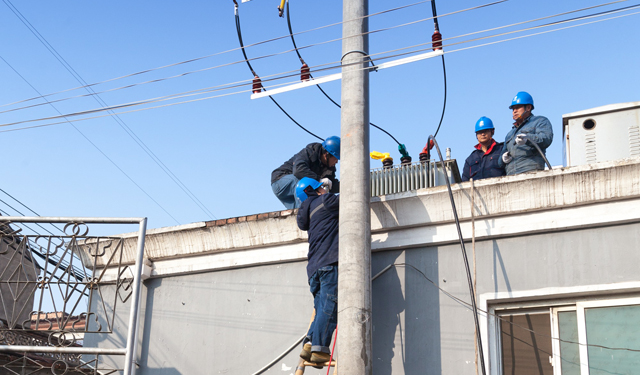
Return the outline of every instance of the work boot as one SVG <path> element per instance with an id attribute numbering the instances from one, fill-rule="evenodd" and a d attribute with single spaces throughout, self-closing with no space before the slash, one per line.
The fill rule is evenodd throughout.
<path id="1" fill-rule="evenodd" d="M 311 355 L 311 346 L 313 346 L 309 343 L 307 343 L 303 345 L 303 349 L 300 354 L 300 357 L 306 361 L 310 361 Z"/>
<path id="2" fill-rule="evenodd" d="M 330 359 L 330 354 L 322 352 L 312 352 L 311 355 L 309 362 L 316 363 L 321 363 L 328 362 Z"/>

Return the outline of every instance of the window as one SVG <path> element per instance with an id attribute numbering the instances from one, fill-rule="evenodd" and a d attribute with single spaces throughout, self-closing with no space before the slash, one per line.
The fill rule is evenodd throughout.
<path id="1" fill-rule="evenodd" d="M 640 374 L 640 298 L 625 298 L 604 300 L 583 300 L 550 304 L 546 306 L 507 306 L 493 309 L 500 318 L 496 323 L 499 333 L 497 343 L 500 357 L 497 374 L 510 375 L 583 375 Z"/>
<path id="2" fill-rule="evenodd" d="M 503 374 L 534 375 L 553 375 L 553 367 L 550 360 L 552 356 L 551 323 L 549 309 L 545 311 L 531 311 L 514 313 L 500 314 L 501 347 Z M 543 331 L 546 335 L 534 334 L 533 332 L 539 333 Z"/>

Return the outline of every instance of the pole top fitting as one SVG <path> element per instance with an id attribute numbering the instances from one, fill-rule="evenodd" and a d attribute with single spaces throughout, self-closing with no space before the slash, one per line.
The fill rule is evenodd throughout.
<path id="1" fill-rule="evenodd" d="M 377 66 L 375 64 L 369 55 L 369 54 L 364 51 L 360 50 L 352 50 L 343 54 L 343 55 L 341 58 L 341 63 L 343 62 L 344 58 L 348 55 L 352 53 L 359 53 L 367 57 L 370 62 L 372 66 L 372 69 L 377 72 L 378 70 Z"/>

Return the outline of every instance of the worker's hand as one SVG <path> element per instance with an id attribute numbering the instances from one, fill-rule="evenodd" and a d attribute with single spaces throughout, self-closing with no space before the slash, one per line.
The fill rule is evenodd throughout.
<path id="1" fill-rule="evenodd" d="M 506 164 L 510 163 L 513 159 L 509 152 L 505 152 L 502 156 L 502 161 Z"/>
<path id="2" fill-rule="evenodd" d="M 515 139 L 515 143 L 518 145 L 522 145 L 526 144 L 527 140 L 528 139 L 527 134 L 523 133 L 519 134 L 518 134 Z"/>
<path id="3" fill-rule="evenodd" d="M 332 181 L 328 178 L 323 178 L 318 182 L 320 182 L 327 192 L 328 192 L 331 190 L 332 186 Z"/>

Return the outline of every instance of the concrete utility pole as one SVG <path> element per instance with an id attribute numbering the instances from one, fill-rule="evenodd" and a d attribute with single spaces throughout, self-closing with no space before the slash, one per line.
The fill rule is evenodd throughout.
<path id="1" fill-rule="evenodd" d="M 339 373 L 351 375 L 372 375 L 371 284 L 371 254 L 369 136 L 369 95 L 368 56 L 368 17 L 368 0 L 343 0 L 343 38 L 341 117 L 341 187 L 339 234 L 340 248 L 339 265 L 338 302 L 338 335 L 337 340 Z"/>

